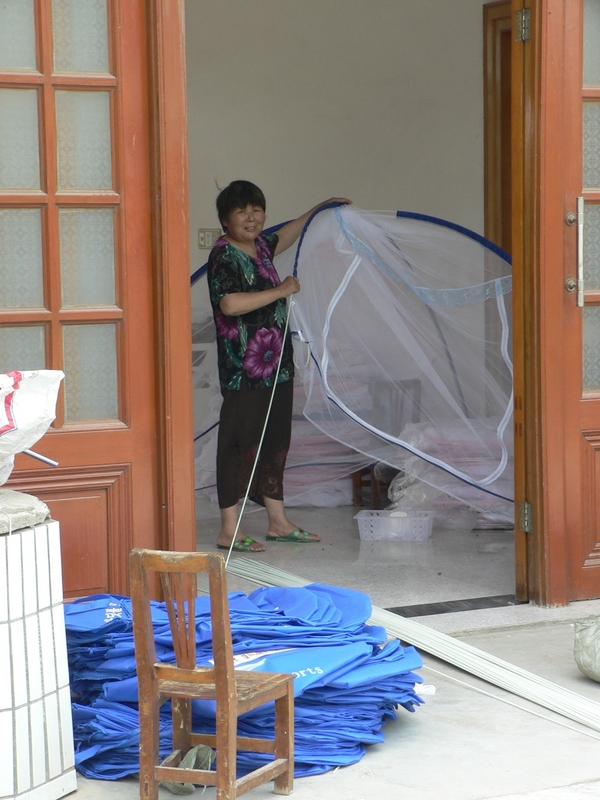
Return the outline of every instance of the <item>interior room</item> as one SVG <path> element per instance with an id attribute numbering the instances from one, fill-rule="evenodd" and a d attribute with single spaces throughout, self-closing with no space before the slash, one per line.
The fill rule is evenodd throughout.
<path id="1" fill-rule="evenodd" d="M 425 0 L 418 4 L 394 0 L 331 0 L 327 3 L 263 0 L 249 9 L 232 0 L 187 0 L 186 9 L 190 209 L 192 272 L 194 394 L 197 455 L 203 448 L 203 437 L 217 421 L 219 402 L 213 326 L 205 279 L 197 278 L 220 231 L 214 203 L 219 190 L 239 177 L 260 185 L 267 199 L 267 227 L 295 218 L 328 196 L 348 196 L 359 209 L 394 214 L 398 209 L 441 218 L 507 245 L 489 218 L 490 177 L 485 168 L 484 4 L 480 1 Z M 353 504 L 352 478 L 347 471 L 325 506 L 313 499 L 289 509 L 289 517 L 301 527 L 322 536 L 320 544 L 269 543 L 265 554 L 252 554 L 252 558 L 307 578 L 367 591 L 377 606 L 402 609 L 408 616 L 496 605 L 515 603 L 514 534 L 509 524 L 472 529 L 436 524 L 427 541 L 368 541 L 361 538 L 356 513 L 371 506 L 367 497 L 360 508 Z M 214 448 L 207 447 L 196 464 L 198 549 L 214 548 L 219 527 L 218 509 L 208 465 L 214 457 Z M 264 542 L 266 512 L 249 505 L 242 526 L 244 533 Z M 251 584 L 232 576 L 231 588 L 249 589 Z"/>

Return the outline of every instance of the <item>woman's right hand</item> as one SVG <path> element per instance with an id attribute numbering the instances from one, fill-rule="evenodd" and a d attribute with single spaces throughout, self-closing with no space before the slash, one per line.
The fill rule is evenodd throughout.
<path id="1" fill-rule="evenodd" d="M 296 277 L 292 276 L 287 276 L 282 282 L 279 287 L 282 292 L 282 297 L 286 298 L 300 291 L 300 282 Z"/>

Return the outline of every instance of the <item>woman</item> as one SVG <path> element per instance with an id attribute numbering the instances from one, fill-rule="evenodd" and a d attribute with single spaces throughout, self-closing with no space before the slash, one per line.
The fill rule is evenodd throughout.
<path id="1" fill-rule="evenodd" d="M 216 204 L 219 219 L 224 231 L 211 252 L 208 263 L 208 283 L 217 333 L 219 376 L 223 398 L 217 448 L 217 485 L 222 524 L 216 546 L 228 550 L 238 527 L 238 500 L 245 495 L 254 465 L 280 358 L 281 364 L 271 410 L 249 496 L 266 507 L 268 518 L 267 541 L 318 543 L 320 537 L 300 529 L 287 518 L 283 500 L 283 473 L 290 442 L 294 375 L 292 346 L 289 331 L 283 339 L 287 314 L 286 299 L 301 290 L 299 280 L 291 275 L 281 282 L 273 264 L 273 258 L 296 242 L 309 216 L 324 202 L 280 228 L 276 234 L 262 234 L 266 215 L 266 202 L 262 191 L 252 183 L 242 180 L 233 182 L 219 193 Z M 262 552 L 266 547 L 238 531 L 233 549 L 245 552 Z M 350 203 L 345 198 L 333 198 L 325 202 Z"/>

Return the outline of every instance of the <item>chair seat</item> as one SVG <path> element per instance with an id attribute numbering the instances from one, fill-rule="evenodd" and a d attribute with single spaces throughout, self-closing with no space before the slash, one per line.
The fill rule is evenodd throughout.
<path id="1" fill-rule="evenodd" d="M 274 673 L 256 673 L 235 671 L 235 682 L 238 701 L 238 707 L 250 703 L 254 707 L 253 701 L 259 697 L 263 704 L 285 695 L 289 683 L 292 679 L 290 675 Z M 162 679 L 158 679 L 158 690 L 160 695 L 171 697 L 187 697 L 193 699 L 214 699 L 216 690 L 215 683 Z"/>

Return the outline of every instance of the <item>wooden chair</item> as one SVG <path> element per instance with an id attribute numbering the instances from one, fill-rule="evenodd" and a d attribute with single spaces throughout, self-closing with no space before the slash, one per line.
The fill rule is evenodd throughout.
<path id="1" fill-rule="evenodd" d="M 129 556 L 134 636 L 139 690 L 140 739 L 140 800 L 157 800 L 159 782 L 170 781 L 216 786 L 216 800 L 230 800 L 274 778 L 274 793 L 291 794 L 293 787 L 293 724 L 294 718 L 293 675 L 234 670 L 224 556 L 219 553 L 185 553 L 136 549 Z M 157 663 L 148 590 L 148 573 L 157 573 L 164 593 L 176 657 L 176 665 Z M 214 667 L 196 666 L 195 617 L 194 605 L 197 595 L 197 577 L 198 573 L 208 573 L 213 640 Z M 275 702 L 275 739 L 269 740 L 237 736 L 237 716 L 271 701 Z M 192 699 L 208 699 L 216 701 L 216 735 L 193 733 L 191 729 Z M 173 751 L 159 766 L 159 706 L 168 699 L 172 701 Z M 189 750 L 200 743 L 216 750 L 216 771 L 181 768 L 179 764 Z M 238 750 L 275 754 L 273 761 L 236 780 L 236 755 Z"/>

